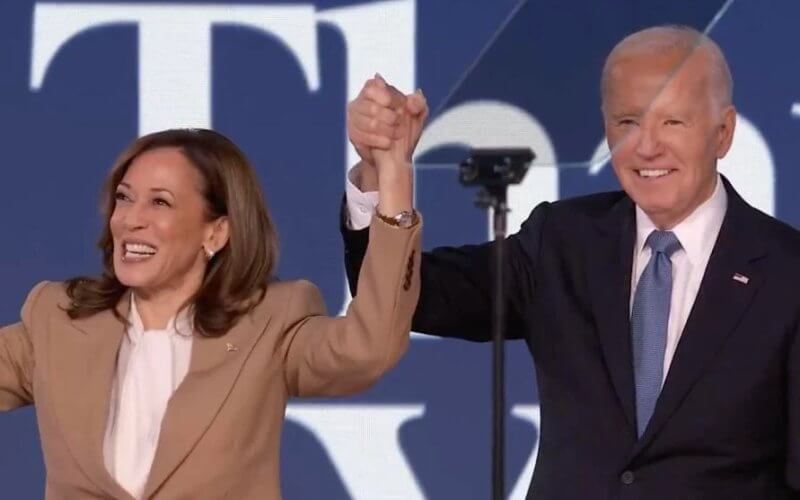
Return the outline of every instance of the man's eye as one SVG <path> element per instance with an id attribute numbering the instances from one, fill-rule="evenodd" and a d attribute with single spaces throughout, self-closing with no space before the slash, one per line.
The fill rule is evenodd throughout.
<path id="1" fill-rule="evenodd" d="M 674 119 L 669 119 L 665 121 L 665 124 L 671 126 L 680 125 L 684 123 L 680 120 Z"/>
<path id="2" fill-rule="evenodd" d="M 636 125 L 636 121 L 632 119 L 628 118 L 624 119 L 620 119 L 618 122 L 618 125 L 623 126 L 634 126 Z"/>

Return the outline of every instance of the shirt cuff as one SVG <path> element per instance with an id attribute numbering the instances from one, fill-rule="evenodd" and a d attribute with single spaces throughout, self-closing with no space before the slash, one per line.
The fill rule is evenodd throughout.
<path id="1" fill-rule="evenodd" d="M 361 230 L 369 226 L 374 212 L 379 202 L 378 191 L 362 192 L 352 182 L 350 178 L 351 170 L 346 177 L 346 199 L 348 219 L 346 222 L 348 229 L 355 230 Z"/>

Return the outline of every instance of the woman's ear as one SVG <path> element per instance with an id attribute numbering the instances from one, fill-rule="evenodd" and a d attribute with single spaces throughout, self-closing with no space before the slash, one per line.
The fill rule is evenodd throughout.
<path id="1" fill-rule="evenodd" d="M 217 253 L 227 245 L 230 235 L 230 230 L 227 216 L 221 216 L 210 223 L 206 238 L 203 246 L 207 254 L 211 251 L 212 255 Z"/>

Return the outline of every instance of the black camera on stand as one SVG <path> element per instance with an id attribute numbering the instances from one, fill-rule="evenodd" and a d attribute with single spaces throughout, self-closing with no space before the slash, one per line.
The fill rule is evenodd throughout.
<path id="1" fill-rule="evenodd" d="M 470 152 L 470 156 L 460 164 L 460 180 L 462 184 L 469 186 L 477 185 L 489 188 L 502 187 L 521 182 L 535 156 L 530 148 L 488 148 L 484 149 L 474 149 Z"/>
<path id="2" fill-rule="evenodd" d="M 498 148 L 496 149 L 473 149 L 467 159 L 460 164 L 459 178 L 461 183 L 467 186 L 481 186 L 476 202 L 477 206 L 486 209 L 493 208 L 493 250 L 494 254 L 492 324 L 493 354 L 492 373 L 493 399 L 492 440 L 493 448 L 492 471 L 492 499 L 501 500 L 505 498 L 504 478 L 505 428 L 505 390 L 504 373 L 505 367 L 504 332 L 505 300 L 503 294 L 503 254 L 507 223 L 507 189 L 510 184 L 520 184 L 536 155 L 528 148 Z"/>

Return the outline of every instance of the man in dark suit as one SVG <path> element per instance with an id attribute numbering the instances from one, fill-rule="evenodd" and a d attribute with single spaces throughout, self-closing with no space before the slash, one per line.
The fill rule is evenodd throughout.
<path id="1" fill-rule="evenodd" d="M 528 496 L 545 499 L 800 499 L 800 254 L 800 233 L 748 205 L 717 171 L 717 161 L 730 149 L 736 120 L 730 71 L 717 44 L 691 28 L 669 26 L 645 29 L 622 40 L 609 55 L 602 76 L 603 116 L 614 169 L 623 190 L 538 205 L 518 232 L 507 239 L 507 338 L 524 339 L 535 359 L 541 407 L 541 434 L 538 461 Z M 476 341 L 490 340 L 492 245 L 434 249 L 422 257 L 422 290 L 413 325 L 415 331 Z M 404 97 L 381 79 L 371 80 L 349 109 L 349 133 L 363 160 L 350 176 L 344 232 L 348 273 L 353 288 L 366 240 L 364 215 L 355 208 L 368 204 L 374 177 L 385 174 L 370 167 L 370 151 L 383 148 L 395 136 L 420 133 L 424 102 L 419 94 Z"/>

